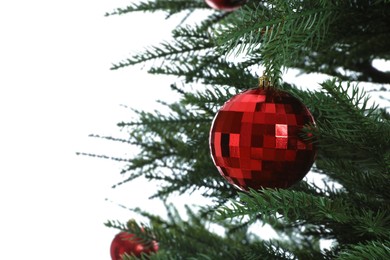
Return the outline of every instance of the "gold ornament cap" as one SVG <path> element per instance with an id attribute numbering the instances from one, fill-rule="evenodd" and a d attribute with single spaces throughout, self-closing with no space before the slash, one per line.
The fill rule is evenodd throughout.
<path id="1" fill-rule="evenodd" d="M 262 76 L 259 79 L 259 87 L 262 88 L 267 88 L 272 86 L 271 83 L 271 82 L 268 76 L 265 75 L 265 71 Z"/>

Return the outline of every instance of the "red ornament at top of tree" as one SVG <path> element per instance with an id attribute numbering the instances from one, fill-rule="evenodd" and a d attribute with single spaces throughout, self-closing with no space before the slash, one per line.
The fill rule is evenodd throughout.
<path id="1" fill-rule="evenodd" d="M 205 0 L 205 1 L 211 8 L 224 11 L 233 11 L 237 9 L 242 5 L 248 1 L 246 0 Z"/>
<path id="2" fill-rule="evenodd" d="M 250 188 L 254 189 L 267 188 L 286 188 L 303 179 L 313 164 L 316 154 L 316 147 L 304 137 L 303 126 L 311 124 L 315 124 L 312 115 L 305 105 L 288 93 L 271 87 L 266 86 L 245 91 L 229 99 L 218 112 L 213 121 L 210 133 L 210 148 L 213 161 L 221 175 L 229 182 L 241 190 L 246 191 Z"/>
<path id="3" fill-rule="evenodd" d="M 156 241 L 153 241 L 149 244 L 143 244 L 139 238 L 135 237 L 135 235 L 130 233 L 124 232 L 119 232 L 114 238 L 111 244 L 110 251 L 111 256 L 112 260 L 122 260 L 125 253 L 129 255 L 134 255 L 140 257 L 142 253 L 149 254 L 158 250 L 158 245 Z"/>

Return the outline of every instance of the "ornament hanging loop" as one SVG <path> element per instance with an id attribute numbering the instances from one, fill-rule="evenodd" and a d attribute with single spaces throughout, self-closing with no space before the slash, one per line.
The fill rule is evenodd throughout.
<path id="1" fill-rule="evenodd" d="M 265 72 L 263 72 L 263 74 L 259 79 L 259 88 L 263 88 L 262 89 L 271 87 L 271 82 L 269 78 L 267 78 L 269 77 L 265 75 Z"/>

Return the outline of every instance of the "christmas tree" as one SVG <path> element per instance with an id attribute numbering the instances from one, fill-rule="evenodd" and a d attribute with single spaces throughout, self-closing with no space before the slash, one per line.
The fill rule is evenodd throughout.
<path id="1" fill-rule="evenodd" d="M 390 60 L 390 0 L 321 0 L 219 1 L 149 0 L 132 3 L 128 6 L 114 10 L 106 15 L 130 15 L 134 12 L 164 12 L 167 20 L 178 16 L 183 19 L 172 32 L 172 38 L 152 47 L 147 48 L 112 66 L 112 70 L 142 64 L 150 73 L 175 76 L 170 89 L 181 97 L 176 103 L 162 103 L 169 109 L 170 113 L 137 111 L 138 119 L 117 124 L 129 135 L 126 139 L 98 136 L 113 141 L 123 142 L 139 148 L 139 154 L 129 159 L 122 173 L 128 177 L 121 185 L 140 177 L 159 182 L 159 189 L 151 196 L 165 201 L 173 194 L 186 194 L 199 191 L 213 203 L 188 208 L 185 220 L 172 205 L 167 204 L 168 218 L 138 209 L 138 213 L 150 220 L 144 227 L 133 222 L 108 221 L 105 225 L 135 234 L 146 247 L 155 240 L 159 243 L 157 252 L 122 257 L 127 260 L 136 257 L 150 259 L 390 259 L 390 115 L 384 107 L 374 104 L 367 93 L 373 89 L 384 93 L 390 82 L 390 73 L 375 67 L 373 62 Z M 302 133 L 310 133 L 308 141 L 317 147 L 316 159 L 309 175 L 314 174 L 324 180 L 322 184 L 305 178 L 286 188 L 268 187 L 240 190 L 221 177 L 210 156 L 209 137 L 212 122 L 219 109 L 227 100 L 241 92 L 256 87 L 264 70 L 271 84 L 297 98 L 311 111 L 316 124 L 303 127 Z M 303 74 L 326 75 L 330 77 L 312 89 L 302 88 L 299 81 L 287 82 L 283 78 L 291 69 L 298 70 Z M 279 236 L 274 239 L 264 239 L 259 231 L 264 224 L 272 226 Z M 225 228 L 222 235 L 210 230 L 213 224 Z M 334 241 L 328 248 L 319 247 L 323 240 Z"/>

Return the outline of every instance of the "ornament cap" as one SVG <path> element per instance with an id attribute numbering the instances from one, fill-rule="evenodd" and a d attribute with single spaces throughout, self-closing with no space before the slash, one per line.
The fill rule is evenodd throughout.
<path id="1" fill-rule="evenodd" d="M 133 229 L 137 227 L 138 227 L 137 222 L 136 223 L 135 219 L 129 219 L 126 224 L 128 229 Z"/>
<path id="2" fill-rule="evenodd" d="M 266 73 L 264 71 L 263 74 L 259 79 L 259 88 L 263 88 L 262 89 L 266 88 L 271 87 L 271 82 L 268 76 L 264 74 Z"/>

